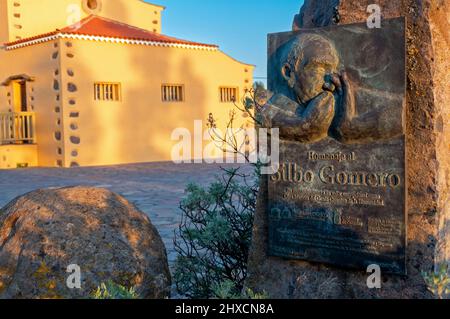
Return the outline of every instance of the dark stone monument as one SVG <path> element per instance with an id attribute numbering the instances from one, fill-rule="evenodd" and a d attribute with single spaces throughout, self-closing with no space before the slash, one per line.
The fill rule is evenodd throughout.
<path id="1" fill-rule="evenodd" d="M 269 85 L 275 94 L 264 111 L 267 126 L 280 127 L 281 147 L 281 173 L 263 178 L 257 205 L 246 286 L 257 292 L 265 291 L 273 298 L 432 298 L 421 273 L 435 271 L 450 260 L 450 115 L 449 100 L 450 4 L 444 0 L 377 0 L 382 16 L 381 29 L 370 30 L 364 27 L 370 14 L 366 10 L 373 0 L 306 0 L 300 12 L 294 19 L 293 30 L 300 32 L 270 35 Z M 382 268 L 382 289 L 369 289 L 366 282 L 369 275 L 363 268 L 369 263 L 379 264 Z M 406 32 L 406 69 L 401 49 L 404 45 L 402 33 Z M 317 80 L 297 85 L 312 77 Z M 296 67 L 302 68 L 304 72 L 295 74 Z M 406 81 L 406 102 L 403 95 Z M 401 22 L 407 17 L 405 29 Z"/>
<path id="2" fill-rule="evenodd" d="M 273 256 L 322 262 L 365 270 L 369 265 L 378 264 L 384 272 L 405 274 L 406 216 L 405 136 L 404 131 L 405 105 L 405 19 L 399 18 L 385 22 L 382 30 L 368 29 L 365 24 L 275 34 L 269 35 L 269 90 L 274 93 L 265 110 L 268 126 L 280 127 L 280 170 L 268 180 L 269 254 Z"/>

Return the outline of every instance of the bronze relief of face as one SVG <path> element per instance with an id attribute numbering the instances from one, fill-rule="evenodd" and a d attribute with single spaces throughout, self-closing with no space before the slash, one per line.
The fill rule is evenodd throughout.
<path id="1" fill-rule="evenodd" d="M 282 66 L 282 75 L 287 82 L 289 87 L 293 92 L 298 102 L 302 104 L 306 104 L 324 91 L 324 86 L 328 77 L 338 72 L 339 62 L 339 58 L 337 53 L 332 44 L 322 37 L 312 34 L 310 38 L 300 39 L 298 46 L 302 49 L 301 50 L 297 47 L 293 47 L 293 53 L 286 63 Z"/>

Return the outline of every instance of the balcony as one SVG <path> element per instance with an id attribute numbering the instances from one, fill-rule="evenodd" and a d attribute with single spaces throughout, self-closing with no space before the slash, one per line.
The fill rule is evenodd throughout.
<path id="1" fill-rule="evenodd" d="M 36 143 L 35 126 L 35 114 L 32 112 L 10 112 L 6 113 L 0 113 L 0 144 L 32 144 Z"/>

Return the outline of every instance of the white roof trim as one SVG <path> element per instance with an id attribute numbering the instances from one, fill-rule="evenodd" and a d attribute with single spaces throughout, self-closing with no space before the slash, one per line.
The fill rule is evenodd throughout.
<path id="1" fill-rule="evenodd" d="M 211 46 L 206 46 L 190 44 L 186 44 L 165 42 L 138 40 L 108 37 L 96 36 L 62 33 L 57 34 L 16 44 L 12 45 L 6 45 L 5 48 L 7 50 L 12 50 L 32 45 L 51 41 L 57 39 L 74 39 L 113 43 L 128 44 L 151 46 L 168 47 L 172 47 L 186 49 L 202 50 L 211 51 L 217 51 L 219 47 Z"/>
<path id="2" fill-rule="evenodd" d="M 58 35 L 53 35 L 49 36 L 41 38 L 28 41 L 20 43 L 13 45 L 9 45 L 5 44 L 5 49 L 8 50 L 12 50 L 32 45 L 46 42 L 54 40 L 58 38 Z"/>

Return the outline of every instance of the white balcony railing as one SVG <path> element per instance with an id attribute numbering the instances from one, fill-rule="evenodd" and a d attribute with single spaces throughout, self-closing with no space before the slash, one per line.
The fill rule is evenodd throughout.
<path id="1" fill-rule="evenodd" d="M 26 144 L 35 143 L 35 116 L 33 112 L 19 112 L 17 113 L 11 112 L 7 113 L 0 113 L 0 144 Z"/>

